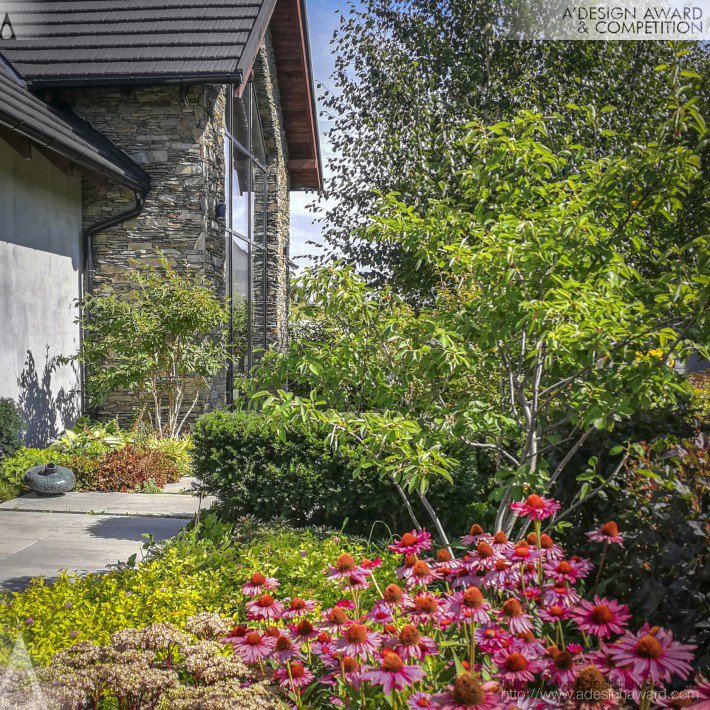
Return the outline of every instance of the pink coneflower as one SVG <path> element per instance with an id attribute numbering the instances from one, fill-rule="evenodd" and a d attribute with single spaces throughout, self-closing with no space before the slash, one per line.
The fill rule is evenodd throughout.
<path id="1" fill-rule="evenodd" d="M 382 600 L 378 600 L 372 607 L 367 614 L 367 618 L 377 623 L 386 624 L 393 620 L 392 614 L 390 605 Z"/>
<path id="2" fill-rule="evenodd" d="M 587 572 L 582 564 L 577 560 L 572 559 L 568 560 L 564 560 L 549 562 L 545 563 L 543 569 L 546 578 L 554 581 L 557 585 L 561 586 L 566 583 L 574 585 L 580 579 L 586 576 Z"/>
<path id="3" fill-rule="evenodd" d="M 458 591 L 447 596 L 444 603 L 445 607 L 445 613 L 453 619 L 459 622 L 466 623 L 486 624 L 490 621 L 489 613 L 491 606 L 484 598 L 480 590 L 476 587 L 471 586 L 464 591 Z"/>
<path id="4" fill-rule="evenodd" d="M 318 636 L 318 632 L 310 621 L 306 619 L 302 619 L 297 625 L 289 625 L 289 635 L 294 641 L 302 643 Z"/>
<path id="5" fill-rule="evenodd" d="M 423 710 L 436 707 L 433 703 L 432 695 L 428 693 L 420 691 L 417 691 L 409 696 L 407 702 L 408 706 L 414 710 Z"/>
<path id="6" fill-rule="evenodd" d="M 328 565 L 325 571 L 329 579 L 349 581 L 351 578 L 356 577 L 362 580 L 370 573 L 359 567 L 351 555 L 344 553 L 337 558 L 335 565 Z"/>
<path id="7" fill-rule="evenodd" d="M 603 710 L 607 708 L 616 708 L 620 706 L 618 693 L 613 689 L 599 668 L 593 665 L 586 665 L 577 671 L 572 687 L 566 693 L 567 697 L 566 708 L 570 710 Z"/>
<path id="8" fill-rule="evenodd" d="M 525 631 L 516 635 L 514 642 L 520 648 L 525 649 L 525 651 L 533 657 L 538 657 L 543 655 L 546 653 L 546 649 L 543 643 L 536 637 L 532 631 Z"/>
<path id="9" fill-rule="evenodd" d="M 408 598 L 404 591 L 396 584 L 390 584 L 384 589 L 382 601 L 392 607 L 401 606 L 406 603 Z"/>
<path id="10" fill-rule="evenodd" d="M 344 587 L 349 590 L 357 590 L 359 591 L 368 589 L 371 586 L 366 576 L 362 576 L 362 573 L 368 574 L 370 573 L 360 569 L 359 571 L 341 579 Z"/>
<path id="11" fill-rule="evenodd" d="M 573 609 L 571 607 L 567 607 L 556 604 L 541 607 L 537 610 L 541 620 L 542 620 L 548 623 L 555 623 L 572 618 Z"/>
<path id="12" fill-rule="evenodd" d="M 511 633 L 516 634 L 533 629 L 532 625 L 531 617 L 525 613 L 519 601 L 515 598 L 511 597 L 503 604 L 498 614 L 498 619 L 506 622 Z"/>
<path id="13" fill-rule="evenodd" d="M 324 611 L 322 615 L 323 622 L 322 620 L 321 626 L 326 628 L 339 629 L 344 628 L 350 620 L 346 611 L 341 607 L 336 605 L 330 609 Z"/>
<path id="14" fill-rule="evenodd" d="M 477 524 L 473 524 L 470 529 L 468 535 L 462 537 L 461 541 L 464 546 L 475 546 L 482 540 L 490 541 L 492 536 L 484 531 L 481 526 Z"/>
<path id="15" fill-rule="evenodd" d="M 251 631 L 241 637 L 235 638 L 231 643 L 235 651 L 245 664 L 256 663 L 266 658 L 272 654 L 276 645 L 276 638 L 267 634 L 263 635 L 256 631 Z"/>
<path id="16" fill-rule="evenodd" d="M 381 635 L 364 624 L 352 622 L 344 629 L 342 637 L 334 643 L 334 648 L 339 652 L 349 656 L 363 658 L 375 653 L 380 645 Z"/>
<path id="17" fill-rule="evenodd" d="M 314 610 L 316 606 L 316 602 L 311 600 L 305 600 L 299 597 L 295 597 L 288 601 L 288 607 L 286 607 L 281 616 L 282 618 L 287 619 L 296 618 Z"/>
<path id="18" fill-rule="evenodd" d="M 354 658 L 340 654 L 333 654 L 327 663 L 328 667 L 333 669 L 330 673 L 320 678 L 320 683 L 327 685 L 334 685 L 339 679 L 343 680 L 357 691 L 360 687 L 363 673 L 359 662 Z"/>
<path id="19" fill-rule="evenodd" d="M 555 514 L 561 507 L 557 501 L 551 498 L 546 498 L 532 493 L 525 501 L 519 502 L 511 503 L 510 508 L 520 516 L 528 518 L 532 520 L 544 520 Z"/>
<path id="20" fill-rule="evenodd" d="M 629 667 L 632 675 L 641 687 L 647 680 L 655 685 L 662 681 L 669 682 L 672 675 L 676 675 L 685 681 L 692 672 L 693 651 L 697 646 L 681 644 L 673 640 L 673 633 L 658 627 L 651 627 L 647 623 L 635 634 L 628 632 L 614 644 L 608 647 L 611 658 L 617 666 Z"/>
<path id="21" fill-rule="evenodd" d="M 229 632 L 226 636 L 219 639 L 223 643 L 233 643 L 234 639 L 240 638 L 244 636 L 249 632 L 249 628 L 245 625 L 235 625 Z"/>
<path id="22" fill-rule="evenodd" d="M 417 623 L 426 623 L 430 621 L 437 622 L 442 616 L 443 611 L 440 606 L 440 600 L 436 597 L 429 593 L 421 593 L 410 600 L 407 606 L 407 610 L 411 618 Z"/>
<path id="23" fill-rule="evenodd" d="M 637 683 L 635 679 L 631 674 L 630 667 L 623 668 L 617 667 L 610 654 L 610 650 L 616 644 L 602 644 L 601 650 L 592 652 L 586 655 L 588 662 L 596 666 L 608 679 L 611 684 L 629 693 L 635 693 L 637 688 Z"/>
<path id="24" fill-rule="evenodd" d="M 401 536 L 401 538 L 388 546 L 389 549 L 399 554 L 406 555 L 408 554 L 417 555 L 423 551 L 431 548 L 431 534 L 423 530 L 419 531 L 414 530 Z"/>
<path id="25" fill-rule="evenodd" d="M 383 562 L 379 556 L 372 560 L 365 558 L 360 562 L 360 567 L 370 572 L 375 569 L 379 568 Z"/>
<path id="26" fill-rule="evenodd" d="M 568 687 L 574 683 L 577 673 L 575 658 L 571 652 L 565 649 L 561 650 L 554 646 L 547 649 L 547 657 L 543 662 L 545 665 L 543 672 L 544 676 L 557 685 L 561 687 Z"/>
<path id="27" fill-rule="evenodd" d="M 248 620 L 264 620 L 273 621 L 279 619 L 283 610 L 283 604 L 275 599 L 269 594 L 264 594 L 246 603 L 247 615 Z"/>
<path id="28" fill-rule="evenodd" d="M 516 584 L 519 579 L 519 568 L 503 558 L 496 560 L 494 567 L 487 573 L 484 582 L 484 586 L 499 589 L 507 588 L 510 584 Z"/>
<path id="29" fill-rule="evenodd" d="M 465 566 L 469 571 L 488 570 L 492 569 L 500 555 L 497 555 L 492 545 L 486 541 L 480 541 L 475 550 L 471 551 L 464 559 Z"/>
<path id="30" fill-rule="evenodd" d="M 389 694 L 396 690 L 400 690 L 421 680 L 424 676 L 424 672 L 421 667 L 414 665 L 406 665 L 400 656 L 393 651 L 385 655 L 379 667 L 365 669 L 362 676 L 374 685 L 382 686 L 384 693 Z"/>
<path id="31" fill-rule="evenodd" d="M 579 594 L 572 588 L 561 586 L 550 587 L 545 589 L 543 595 L 543 602 L 545 606 L 557 605 L 563 607 L 572 607 L 577 605 L 580 600 Z"/>
<path id="32" fill-rule="evenodd" d="M 577 608 L 573 611 L 572 616 L 579 629 L 587 634 L 591 634 L 603 639 L 623 633 L 628 620 L 631 616 L 626 605 L 621 604 L 615 600 L 602 599 L 598 596 L 594 596 L 594 601 L 582 600 Z"/>
<path id="33" fill-rule="evenodd" d="M 333 639 L 326 631 L 320 631 L 311 643 L 311 652 L 319 656 L 326 655 L 330 655 L 333 651 Z"/>
<path id="34" fill-rule="evenodd" d="M 395 638 L 388 641 L 388 647 L 390 647 L 402 658 L 406 661 L 418 661 L 423 659 L 426 655 L 430 655 L 437 652 L 437 645 L 431 638 L 420 634 L 416 627 L 410 624 L 404 624 Z"/>
<path id="35" fill-rule="evenodd" d="M 398 578 L 407 580 L 412 574 L 412 569 L 414 565 L 417 561 L 416 555 L 412 554 L 408 554 L 404 556 L 403 564 L 397 568 L 396 567 L 395 573 Z"/>
<path id="36" fill-rule="evenodd" d="M 495 683 L 483 683 L 466 670 L 457 676 L 453 684 L 444 692 L 434 696 L 436 707 L 442 710 L 490 710 L 498 706 L 497 694 L 491 690 L 497 687 Z"/>
<path id="37" fill-rule="evenodd" d="M 274 653 L 274 657 L 281 662 L 283 662 L 299 656 L 299 655 L 295 648 L 291 639 L 283 634 L 279 634 L 276 638 Z"/>
<path id="38" fill-rule="evenodd" d="M 411 568 L 411 573 L 406 579 L 406 583 L 407 587 L 423 586 L 425 587 L 439 578 L 439 576 L 436 571 L 432 570 L 428 563 L 422 560 L 418 560 Z"/>
<path id="39" fill-rule="evenodd" d="M 506 534 L 502 531 L 497 531 L 491 540 L 491 545 L 496 554 L 503 554 L 511 550 L 514 546 L 512 542 L 510 542 Z"/>
<path id="40" fill-rule="evenodd" d="M 279 681 L 279 684 L 283 687 L 288 687 L 300 689 L 309 685 L 314 680 L 314 674 L 299 661 L 296 660 L 288 662 L 288 664 L 276 670 L 274 674 L 274 679 Z"/>
<path id="41" fill-rule="evenodd" d="M 542 551 L 532 547 L 523 541 L 524 542 L 519 543 L 506 553 L 506 556 L 509 561 L 515 564 L 524 565 L 530 564 L 534 565 L 542 555 Z"/>
<path id="42" fill-rule="evenodd" d="M 242 587 L 242 591 L 245 596 L 253 597 L 257 597 L 275 589 L 279 586 L 279 582 L 275 578 L 265 577 L 261 572 L 256 572 L 251 577 L 249 581 Z"/>
<path id="43" fill-rule="evenodd" d="M 623 546 L 623 536 L 619 531 L 618 524 L 614 521 L 608 521 L 599 528 L 595 530 L 586 533 L 586 535 L 590 540 L 601 543 L 612 544 L 618 544 L 619 546 Z"/>
<path id="44" fill-rule="evenodd" d="M 514 651 L 514 647 L 500 649 L 495 653 L 493 659 L 499 670 L 499 678 L 508 684 L 516 687 L 525 684 L 534 680 L 534 674 L 540 671 L 543 666 L 542 662 L 532 657 L 522 648 Z"/>
<path id="45" fill-rule="evenodd" d="M 511 639 L 511 634 L 501 626 L 492 623 L 484 626 L 477 627 L 474 632 L 477 647 L 484 653 L 493 653 L 501 649 L 510 645 Z"/>

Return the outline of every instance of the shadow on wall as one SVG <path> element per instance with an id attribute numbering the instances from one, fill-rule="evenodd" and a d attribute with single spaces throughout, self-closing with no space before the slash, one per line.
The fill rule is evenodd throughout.
<path id="1" fill-rule="evenodd" d="M 67 426 L 71 426 L 80 413 L 79 396 L 78 390 L 52 386 L 52 382 L 58 370 L 67 366 L 59 362 L 59 358 L 49 356 L 49 346 L 47 346 L 44 365 L 41 372 L 38 370 L 33 353 L 28 349 L 24 367 L 18 381 L 20 393 L 18 399 L 18 404 L 28 425 L 24 433 L 25 445 L 40 448 L 46 446 L 51 439 L 59 435 Z"/>

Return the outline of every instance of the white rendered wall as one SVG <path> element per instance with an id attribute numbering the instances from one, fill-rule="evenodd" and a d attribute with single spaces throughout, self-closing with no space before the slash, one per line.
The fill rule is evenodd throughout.
<path id="1" fill-rule="evenodd" d="M 74 422 L 80 407 L 78 366 L 56 364 L 57 356 L 75 354 L 79 344 L 79 326 L 74 322 L 77 314 L 75 301 L 79 295 L 82 216 L 81 211 L 81 179 L 77 176 L 67 177 L 35 150 L 30 160 L 24 159 L 0 139 L 0 397 L 10 397 L 20 404 L 28 423 L 26 437 L 27 444 L 41 446 Z"/>

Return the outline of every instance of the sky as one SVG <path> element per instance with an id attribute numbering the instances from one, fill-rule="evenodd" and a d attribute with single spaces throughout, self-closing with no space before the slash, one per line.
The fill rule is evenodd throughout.
<path id="1" fill-rule="evenodd" d="M 330 42 L 339 21 L 337 10 L 345 7 L 345 0 L 306 0 L 314 77 L 319 99 L 322 94 L 321 84 L 332 87 L 330 79 L 334 65 Z M 310 241 L 319 241 L 320 229 L 313 221 L 313 217 L 307 206 L 315 200 L 315 193 L 291 192 L 291 240 L 290 255 L 297 265 L 305 265 L 309 262 L 303 256 L 317 253 L 317 248 L 306 243 Z M 325 133 L 331 123 L 319 115 L 319 126 L 322 159 L 325 166 L 332 151 L 326 140 Z M 319 114 L 321 113 L 321 105 L 319 100 Z M 326 168 L 325 177 L 326 181 L 328 176 Z"/>

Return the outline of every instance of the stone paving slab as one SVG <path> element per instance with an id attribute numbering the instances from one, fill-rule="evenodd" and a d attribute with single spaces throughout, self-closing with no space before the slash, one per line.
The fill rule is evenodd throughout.
<path id="1" fill-rule="evenodd" d="M 159 494 L 82 492 L 72 492 L 61 496 L 53 497 L 39 496 L 35 493 L 30 493 L 0 504 L 0 511 L 56 513 L 84 513 L 122 515 L 146 515 L 162 517 L 177 517 L 187 519 L 193 518 L 200 502 L 196 496 L 169 493 Z M 215 500 L 213 497 L 205 497 L 202 502 L 202 510 L 210 507 Z"/>
<path id="2" fill-rule="evenodd" d="M 154 516 L 97 515 L 55 512 L 35 512 L 5 509 L 0 512 L 0 590 L 13 591 L 26 587 L 32 578 L 41 576 L 48 580 L 55 579 L 63 568 L 81 574 L 106 571 L 109 565 L 126 560 L 134 553 L 140 554 L 143 542 L 142 533 L 151 533 L 156 540 L 163 540 L 176 535 L 186 522 L 185 518 Z"/>

